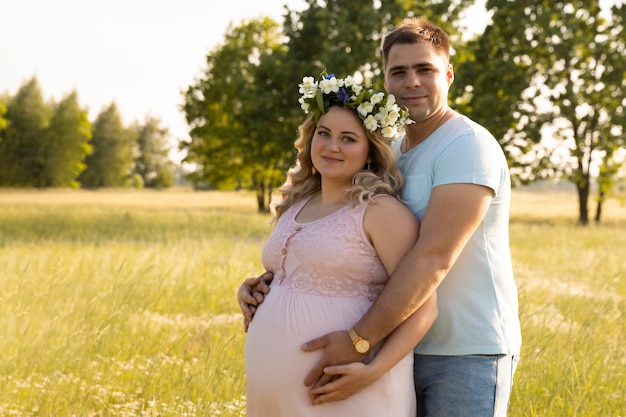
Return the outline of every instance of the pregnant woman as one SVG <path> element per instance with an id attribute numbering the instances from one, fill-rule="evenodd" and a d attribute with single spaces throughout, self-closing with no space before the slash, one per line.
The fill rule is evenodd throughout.
<path id="1" fill-rule="evenodd" d="M 341 79 L 324 73 L 319 81 L 306 76 L 300 86 L 302 108 L 309 116 L 300 127 L 295 146 L 298 152 L 295 166 L 288 171 L 286 181 L 280 189 L 283 199 L 276 206 L 275 226 L 263 249 L 262 259 L 265 269 L 274 275 L 268 294 L 249 324 L 245 350 L 247 417 L 369 416 L 412 417 L 416 415 L 412 351 L 437 317 L 436 294 L 379 345 L 371 346 L 352 328 L 378 296 L 399 261 L 417 240 L 419 227 L 416 217 L 398 200 L 403 180 L 389 142 L 400 136 L 406 124 L 411 122 L 407 113 L 397 105 L 393 96 L 370 90 L 348 77 Z M 320 381 L 313 396 L 304 382 L 305 375 L 321 357 L 321 351 L 303 352 L 301 344 L 316 337 L 350 327 L 345 337 L 351 338 L 356 352 L 362 361 L 326 369 L 331 381 Z"/>

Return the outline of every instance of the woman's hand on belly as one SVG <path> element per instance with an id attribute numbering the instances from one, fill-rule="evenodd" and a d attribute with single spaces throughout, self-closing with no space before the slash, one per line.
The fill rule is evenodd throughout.
<path id="1" fill-rule="evenodd" d="M 349 397 L 377 380 L 380 376 L 374 366 L 368 365 L 361 362 L 356 362 L 343 365 L 329 366 L 324 369 L 325 375 L 333 377 L 332 381 L 320 386 L 315 386 L 308 392 L 312 400 L 312 404 L 316 405 L 328 402 L 342 400 Z"/>

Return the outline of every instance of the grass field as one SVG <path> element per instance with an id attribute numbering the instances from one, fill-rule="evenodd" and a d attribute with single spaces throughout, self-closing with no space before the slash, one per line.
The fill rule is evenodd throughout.
<path id="1" fill-rule="evenodd" d="M 254 194 L 245 193 L 175 191 L 0 191 L 0 416 L 245 416 L 244 334 L 234 292 L 243 278 L 260 273 L 260 250 L 270 230 L 269 216 L 256 214 Z M 606 203 L 603 225 L 577 226 L 576 194 L 515 192 L 513 198 L 511 237 L 515 271 L 520 290 L 520 311 L 524 340 L 509 416 L 626 417 L 626 228 L 626 208 L 613 201 Z"/>

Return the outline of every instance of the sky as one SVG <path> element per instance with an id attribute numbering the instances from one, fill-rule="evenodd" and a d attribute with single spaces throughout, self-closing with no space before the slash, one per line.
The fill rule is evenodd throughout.
<path id="1" fill-rule="evenodd" d="M 285 4 L 292 10 L 301 10 L 307 5 L 303 0 L 24 0 L 0 0 L 0 93 L 15 94 L 22 84 L 36 76 L 45 99 L 59 101 L 73 91 L 77 92 L 80 105 L 87 108 L 90 120 L 94 120 L 102 109 L 115 102 L 126 125 L 136 121 L 143 122 L 147 116 L 160 118 L 162 127 L 168 128 L 174 139 L 187 137 L 187 127 L 183 114 L 178 108 L 182 103 L 182 92 L 203 74 L 205 57 L 222 42 L 229 25 L 237 26 L 244 20 L 267 16 L 281 22 Z"/>

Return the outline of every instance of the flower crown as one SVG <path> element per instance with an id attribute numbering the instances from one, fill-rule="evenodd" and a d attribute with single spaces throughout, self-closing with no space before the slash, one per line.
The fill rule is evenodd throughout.
<path id="1" fill-rule="evenodd" d="M 350 76 L 338 79 L 334 74 L 328 74 L 324 71 L 321 75 L 320 79 L 317 83 L 313 77 L 304 77 L 302 82 L 299 86 L 299 91 L 303 96 L 298 100 L 306 114 L 313 113 L 316 124 L 321 115 L 326 113 L 331 105 L 339 104 L 346 108 L 355 109 L 367 130 L 374 131 L 380 128 L 383 136 L 394 141 L 403 135 L 405 126 L 414 122 L 409 117 L 409 113 L 396 104 L 395 95 L 375 91 L 365 87 Z"/>

